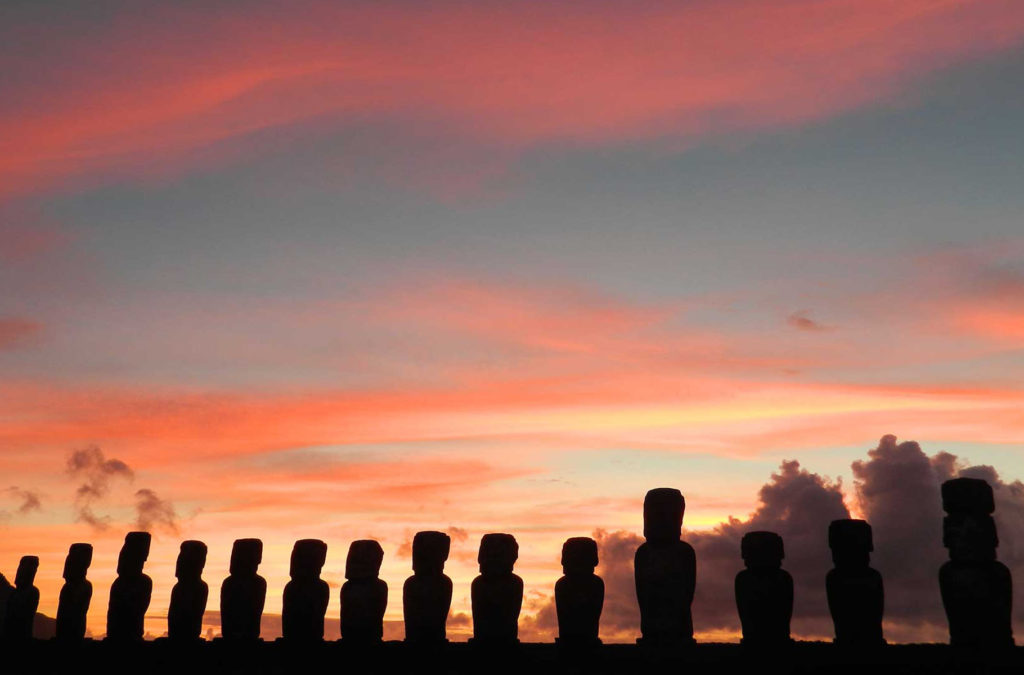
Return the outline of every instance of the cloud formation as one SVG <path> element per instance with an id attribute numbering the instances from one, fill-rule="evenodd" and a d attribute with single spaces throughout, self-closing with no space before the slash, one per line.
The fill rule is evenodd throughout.
<path id="1" fill-rule="evenodd" d="M 159 526 L 174 534 L 178 534 L 178 525 L 177 516 L 172 504 L 162 499 L 151 489 L 144 488 L 136 491 L 135 496 L 136 502 L 135 506 L 137 517 L 135 525 L 139 530 L 152 531 L 155 526 Z"/>
<path id="2" fill-rule="evenodd" d="M 42 332 L 43 326 L 38 322 L 19 317 L 0 317 L 0 350 L 12 349 L 26 345 Z"/>
<path id="3" fill-rule="evenodd" d="M 103 451 L 97 446 L 89 446 L 72 452 L 66 463 L 66 470 L 69 475 L 84 480 L 75 491 L 74 505 L 77 513 L 77 520 L 88 524 L 95 529 L 102 530 L 108 528 L 109 518 L 95 515 L 93 505 L 108 494 L 112 479 L 119 478 L 129 481 L 134 479 L 134 474 L 127 464 L 118 459 L 105 457 Z"/>

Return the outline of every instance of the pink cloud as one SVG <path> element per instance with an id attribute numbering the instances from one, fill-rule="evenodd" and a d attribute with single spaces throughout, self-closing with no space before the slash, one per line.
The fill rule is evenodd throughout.
<path id="1" fill-rule="evenodd" d="M 42 333 L 43 326 L 39 322 L 17 317 L 0 317 L 0 350 L 13 349 L 29 343 Z"/>

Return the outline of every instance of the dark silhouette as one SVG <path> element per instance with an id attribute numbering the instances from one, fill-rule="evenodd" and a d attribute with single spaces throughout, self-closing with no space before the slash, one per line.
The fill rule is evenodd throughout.
<path id="1" fill-rule="evenodd" d="M 8 599 L 4 624 L 4 638 L 11 642 L 22 642 L 30 640 L 33 634 L 33 624 L 39 601 L 39 590 L 34 586 L 34 582 L 40 559 L 36 556 L 23 556 L 20 560 L 15 579 L 14 589 Z"/>
<path id="2" fill-rule="evenodd" d="M 879 572 L 870 567 L 870 554 L 873 550 L 872 531 L 870 525 L 863 520 L 841 519 L 830 522 L 828 539 L 835 567 L 826 575 L 826 586 L 828 602 L 835 628 L 835 643 L 842 646 L 861 648 L 877 646 L 885 643 L 882 630 L 882 622 L 884 607 L 884 594 L 882 578 Z"/>
<path id="3" fill-rule="evenodd" d="M 471 601 L 473 624 L 473 641 L 490 645 L 510 645 L 518 642 L 518 623 L 523 597 L 523 580 L 513 573 L 514 564 L 518 558 L 518 544 L 512 534 L 492 533 L 482 536 L 478 554 L 480 573 L 473 581 L 471 587 Z"/>
<path id="4" fill-rule="evenodd" d="M 412 545 L 412 563 L 414 574 L 406 580 L 403 589 L 403 606 L 406 641 L 418 643 L 441 643 L 446 641 L 446 623 L 452 600 L 453 584 L 450 578 L 444 574 L 444 566 L 450 552 L 450 537 L 443 532 L 423 531 L 415 534 Z"/>
<path id="5" fill-rule="evenodd" d="M 793 609 L 793 581 L 789 573 L 781 568 L 784 552 L 782 537 L 773 532 L 756 531 L 745 534 L 741 543 L 741 552 L 746 568 L 738 573 L 735 580 L 735 594 L 742 630 L 742 643 L 749 646 L 766 647 L 777 647 L 790 643 L 790 625 Z"/>
<path id="6" fill-rule="evenodd" d="M 222 634 L 225 639 L 234 641 L 257 640 L 260 635 L 260 624 L 265 603 L 267 586 L 264 578 L 258 575 L 258 568 L 262 560 L 263 543 L 260 539 L 251 538 L 234 540 L 230 562 L 230 573 L 221 586 L 221 610 Z"/>
<path id="7" fill-rule="evenodd" d="M 173 640 L 199 640 L 201 633 L 203 616 L 207 605 L 209 589 L 207 584 L 201 577 L 207 558 L 207 546 L 203 542 L 192 540 L 181 542 L 175 574 L 177 581 L 172 590 L 168 615 L 168 637 Z"/>
<path id="8" fill-rule="evenodd" d="M 107 624 L 107 638 L 111 640 L 142 640 L 144 635 L 144 617 L 151 601 L 152 580 L 142 572 L 150 551 L 151 535 L 147 532 L 128 532 L 118 558 L 117 577 L 111 587 L 108 607 Z"/>
<path id="9" fill-rule="evenodd" d="M 356 643 L 366 643 L 381 642 L 383 635 L 383 617 L 386 609 L 388 594 L 387 584 L 379 578 L 379 572 L 383 559 L 383 550 L 378 542 L 373 540 L 358 540 L 351 543 L 346 560 L 346 580 L 341 589 L 340 598 L 341 602 L 340 627 L 342 639 Z"/>
<path id="10" fill-rule="evenodd" d="M 681 530 L 686 501 L 679 490 L 671 488 L 655 488 L 647 493 L 644 502 L 644 536 L 646 541 L 637 549 L 634 559 L 634 572 L 637 598 L 641 615 L 641 642 L 657 646 L 679 646 L 693 643 L 693 628 L 691 610 L 696 581 L 696 556 L 693 548 L 681 538 Z"/>
<path id="11" fill-rule="evenodd" d="M 56 620 L 56 638 L 66 641 L 79 641 L 84 638 L 86 630 L 86 619 L 92 596 L 92 584 L 86 579 L 87 571 L 92 562 L 93 546 L 87 543 L 75 543 L 70 546 L 65 561 L 63 576 L 65 582 L 60 592 Z"/>
<path id="12" fill-rule="evenodd" d="M 326 561 L 327 543 L 316 539 L 297 540 L 292 551 L 290 565 L 290 581 L 286 584 L 283 594 L 282 625 L 282 635 L 286 640 L 307 641 L 323 640 L 324 632 L 324 620 L 329 600 L 329 585 L 319 577 Z"/>
<path id="13" fill-rule="evenodd" d="M 603 580 L 594 573 L 598 560 L 598 550 L 596 541 L 587 537 L 575 537 L 565 541 L 562 548 L 561 562 L 564 576 L 557 581 L 555 587 L 556 608 L 559 631 L 558 642 L 576 645 L 599 645 L 599 624 L 603 605 L 605 588 Z"/>
<path id="14" fill-rule="evenodd" d="M 996 560 L 998 537 L 992 514 L 995 508 L 991 486 L 982 479 L 958 478 L 944 482 L 942 486 L 943 509 L 948 513 L 943 522 L 943 542 L 949 553 L 950 560 L 942 565 L 939 576 L 941 594 L 949 625 L 951 644 L 957 647 L 992 650 L 1013 646 L 1011 614 L 1012 610 L 1012 577 L 1006 566 Z"/>

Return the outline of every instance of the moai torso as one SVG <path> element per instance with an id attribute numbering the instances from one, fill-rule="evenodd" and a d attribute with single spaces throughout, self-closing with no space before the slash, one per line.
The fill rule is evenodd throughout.
<path id="1" fill-rule="evenodd" d="M 118 560 L 118 575 L 111 587 L 108 607 L 107 624 L 107 638 L 113 640 L 142 640 L 144 635 L 144 617 L 150 603 L 152 592 L 152 580 L 142 572 L 150 550 L 151 536 L 146 532 L 131 532 L 126 535 Z"/>
<path id="2" fill-rule="evenodd" d="M 421 643 L 437 643 L 446 641 L 446 623 L 451 603 L 453 587 L 452 580 L 443 573 L 444 565 L 450 551 L 450 537 L 442 532 L 419 532 L 414 536 L 412 550 L 414 574 L 407 579 L 403 587 L 403 606 L 406 641 Z"/>
<path id="3" fill-rule="evenodd" d="M 599 627 L 604 598 L 604 581 L 593 572 L 598 564 L 597 544 L 593 539 L 581 537 L 568 539 L 563 545 L 562 554 L 563 577 L 556 582 L 555 589 L 556 611 L 559 630 L 559 642 L 579 645 L 599 643 Z"/>
<path id="4" fill-rule="evenodd" d="M 168 614 L 168 637 L 173 640 L 196 640 L 200 638 L 202 629 L 202 622 L 208 599 L 209 587 L 201 578 L 207 556 L 207 546 L 201 541 L 186 541 L 181 544 L 176 566 L 176 576 L 178 580 L 172 590 Z"/>
<path id="5" fill-rule="evenodd" d="M 221 617 L 223 638 L 230 640 L 257 640 L 260 635 L 260 625 L 266 597 L 267 582 L 257 573 L 262 559 L 262 542 L 258 539 L 239 539 L 234 542 L 232 552 L 230 566 L 230 574 L 223 583 L 221 589 Z"/>
<path id="6" fill-rule="evenodd" d="M 283 597 L 282 624 L 283 637 L 288 640 L 311 641 L 322 640 L 324 633 L 324 620 L 329 600 L 329 585 L 319 577 L 326 559 L 327 547 L 325 542 L 313 539 L 296 541 L 292 553 L 290 575 L 291 579 L 285 587 Z"/>
<path id="7" fill-rule="evenodd" d="M 33 623 L 39 602 L 39 591 L 34 586 L 34 579 L 38 568 L 39 560 L 37 556 L 23 556 L 20 561 L 16 575 L 14 589 L 8 599 L 4 624 L 4 636 L 9 641 L 26 641 L 32 638 Z"/>
<path id="8" fill-rule="evenodd" d="M 835 568 L 829 571 L 826 577 L 827 598 L 835 629 L 835 642 L 842 646 L 859 648 L 878 646 L 885 643 L 882 630 L 882 622 L 884 606 L 884 594 L 882 576 L 869 566 L 869 557 L 873 547 L 871 527 L 862 520 L 845 519 L 833 521 L 829 529 L 829 541 Z"/>
<path id="9" fill-rule="evenodd" d="M 474 579 L 471 586 L 471 598 L 474 640 L 485 644 L 513 644 L 518 642 L 518 621 L 521 610 L 523 594 L 523 581 L 513 572 L 514 564 L 518 557 L 518 545 L 513 536 L 508 534 L 485 534 L 481 541 L 478 557 L 481 574 Z"/>
<path id="10" fill-rule="evenodd" d="M 342 639 L 358 643 L 379 642 L 383 636 L 383 619 L 387 604 L 388 588 L 386 583 L 378 577 L 383 558 L 383 551 L 379 543 L 373 540 L 359 540 L 351 543 L 346 563 L 346 580 L 341 589 L 341 631 Z"/>
<path id="11" fill-rule="evenodd" d="M 87 615 L 92 595 L 92 586 L 86 577 L 88 569 L 91 564 L 93 549 L 91 545 L 86 543 L 71 544 L 65 562 L 63 576 L 65 582 L 60 592 L 56 621 L 56 636 L 59 640 L 80 641 L 85 637 Z"/>
<path id="12" fill-rule="evenodd" d="M 745 645 L 771 647 L 790 643 L 790 625 L 793 607 L 793 581 L 789 573 L 780 568 L 783 557 L 782 539 L 776 534 L 768 532 L 752 532 L 745 535 L 742 542 L 742 553 L 747 568 L 738 573 L 735 582 L 735 594 L 743 636 L 742 641 Z"/>

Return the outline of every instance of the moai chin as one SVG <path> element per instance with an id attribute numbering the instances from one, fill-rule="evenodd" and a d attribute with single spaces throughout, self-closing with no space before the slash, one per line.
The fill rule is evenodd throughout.
<path id="1" fill-rule="evenodd" d="M 442 643 L 446 641 L 446 622 L 451 604 L 453 585 L 451 579 L 444 574 L 444 566 L 450 552 L 450 538 L 446 533 L 434 531 L 421 531 L 414 536 L 412 546 L 412 563 L 414 574 L 407 579 L 403 587 L 403 606 L 406 641 L 417 643 Z"/>
<path id="2" fill-rule="evenodd" d="M 317 641 L 323 639 L 324 629 L 324 619 L 329 600 L 329 585 L 319 576 L 326 561 L 327 543 L 316 539 L 297 540 L 293 547 L 290 564 L 290 580 L 283 591 L 282 632 L 284 639 L 302 641 Z"/>
<path id="3" fill-rule="evenodd" d="M 693 644 L 693 628 L 691 610 L 696 580 L 696 556 L 693 548 L 680 538 L 685 505 L 684 497 L 679 490 L 672 488 L 655 488 L 646 493 L 644 504 L 644 536 L 646 541 L 637 549 L 634 559 L 634 571 L 636 592 L 641 615 L 641 642 L 655 646 L 674 647 Z"/>
<path id="4" fill-rule="evenodd" d="M 828 603 L 835 629 L 835 643 L 840 646 L 862 648 L 885 644 L 882 629 L 884 601 L 884 589 L 881 575 L 870 566 L 870 554 L 873 550 L 872 531 L 870 525 L 863 520 L 841 519 L 830 522 L 828 540 L 835 568 L 826 575 L 826 587 Z"/>
<path id="5" fill-rule="evenodd" d="M 203 616 L 207 605 L 209 589 L 207 584 L 201 577 L 207 558 L 207 545 L 201 541 L 189 540 L 181 543 L 175 573 L 177 581 L 172 590 L 168 614 L 168 637 L 173 640 L 198 640 L 201 635 Z"/>
<path id="6" fill-rule="evenodd" d="M 387 604 L 388 590 L 386 582 L 379 578 L 379 572 L 383 559 L 383 549 L 376 540 L 358 540 L 351 543 L 346 560 L 346 580 L 341 589 L 341 639 L 357 643 L 370 643 L 381 642 L 383 635 L 383 619 Z"/>
<path id="7" fill-rule="evenodd" d="M 260 635 L 260 625 L 266 597 L 266 582 L 257 572 L 262 559 L 263 544 L 260 539 L 251 538 L 234 540 L 230 562 L 230 573 L 221 586 L 221 607 L 222 635 L 226 640 L 241 641 L 256 641 Z"/>
<path id="8" fill-rule="evenodd" d="M 941 489 L 943 508 L 948 513 L 943 522 L 943 542 L 951 557 L 940 569 L 939 579 L 943 603 L 948 619 L 951 644 L 956 647 L 988 651 L 1002 649 L 1013 645 L 1012 624 L 1012 580 L 1009 570 L 995 558 L 999 541 L 993 516 L 995 505 L 991 486 L 984 479 L 958 478 L 944 482 Z"/>
<path id="9" fill-rule="evenodd" d="M 604 581 L 594 573 L 598 560 L 597 542 L 587 537 L 575 537 L 565 541 L 562 548 L 561 562 L 564 576 L 557 581 L 555 587 L 556 611 L 559 630 L 558 643 L 572 645 L 600 645 L 599 626 L 604 598 Z"/>
<path id="10" fill-rule="evenodd" d="M 518 623 L 523 597 L 523 581 L 513 571 L 518 555 L 518 544 L 512 534 L 492 533 L 482 536 L 478 554 L 480 574 L 473 581 L 471 587 L 471 600 L 473 623 L 473 641 L 489 645 L 511 645 L 518 642 Z"/>
<path id="11" fill-rule="evenodd" d="M 144 635 L 144 617 L 150 603 L 152 592 L 152 580 L 142 572 L 150 551 L 151 535 L 147 532 L 128 532 L 118 558 L 117 576 L 110 589 L 107 619 L 107 638 L 111 640 L 120 640 L 141 641 Z"/>
<path id="12" fill-rule="evenodd" d="M 14 588 L 7 601 L 6 614 L 3 626 L 4 635 L 5 639 L 11 642 L 21 642 L 31 640 L 34 620 L 39 602 L 39 590 L 33 586 L 40 559 L 36 556 L 23 556 L 20 560 L 16 574 Z"/>
<path id="13" fill-rule="evenodd" d="M 56 621 L 56 637 L 63 641 L 80 641 L 84 639 L 86 628 L 86 619 L 92 596 L 92 584 L 86 579 L 87 571 L 91 564 L 93 555 L 93 546 L 87 543 L 75 543 L 70 546 L 65 561 L 63 576 L 65 582 L 60 592 Z"/>
<path id="14" fill-rule="evenodd" d="M 735 580 L 736 601 L 742 629 L 742 643 L 748 646 L 765 647 L 779 647 L 790 643 L 790 624 L 793 607 L 793 579 L 781 566 L 784 555 L 783 540 L 777 533 L 756 531 L 745 534 L 741 542 L 741 552 L 746 568 L 738 573 Z"/>

